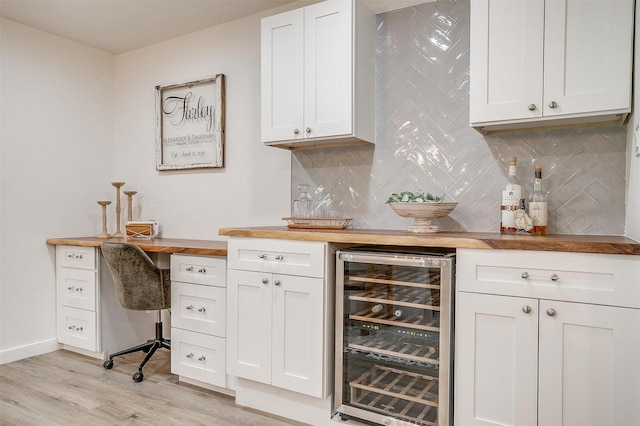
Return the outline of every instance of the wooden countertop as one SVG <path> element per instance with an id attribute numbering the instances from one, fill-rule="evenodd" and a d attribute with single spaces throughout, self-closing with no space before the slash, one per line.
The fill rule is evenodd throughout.
<path id="1" fill-rule="evenodd" d="M 118 242 L 127 242 L 135 244 L 142 248 L 145 252 L 156 253 L 178 253 L 217 256 L 227 257 L 227 241 L 221 241 L 159 238 L 149 240 L 137 239 L 129 239 L 117 238 L 101 239 L 94 237 L 77 237 L 75 238 L 51 238 L 46 240 L 46 244 L 57 245 L 64 245 L 94 247 L 99 247 L 103 241 Z"/>
<path id="2" fill-rule="evenodd" d="M 283 226 L 273 227 L 221 228 L 218 235 L 238 237 L 267 238 L 325 242 L 355 244 L 459 248 L 508 249 L 571 252 L 640 255 L 640 243 L 630 238 L 619 236 L 564 235 L 533 236 L 523 235 L 504 235 L 497 233 L 455 232 L 441 232 L 425 234 L 418 234 L 400 230 L 358 229 L 330 230 L 313 230 L 291 229 Z"/>
<path id="3" fill-rule="evenodd" d="M 630 238 L 619 236 L 564 235 L 533 236 L 515 235 L 502 235 L 498 233 L 456 232 L 442 232 L 426 234 L 418 234 L 400 230 L 358 229 L 332 230 L 314 230 L 292 229 L 282 226 L 266 227 L 226 228 L 219 229 L 219 235 L 238 237 L 283 239 L 351 244 L 365 244 L 399 246 L 459 248 L 505 249 L 614 254 L 640 255 L 640 243 Z M 70 238 L 51 238 L 46 240 L 47 245 L 70 245 L 92 247 L 99 247 L 103 241 L 126 241 L 139 245 L 145 252 L 160 253 L 179 253 L 227 257 L 227 241 L 219 241 L 161 238 L 149 240 L 133 239 L 125 240 L 121 238 L 99 239 L 95 237 L 72 237 Z"/>

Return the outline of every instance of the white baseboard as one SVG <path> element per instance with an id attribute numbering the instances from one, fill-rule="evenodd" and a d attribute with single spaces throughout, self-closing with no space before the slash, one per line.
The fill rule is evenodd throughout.
<path id="1" fill-rule="evenodd" d="M 27 345 L 11 348 L 0 351 L 0 365 L 43 354 L 55 351 L 61 348 L 56 339 L 52 338 L 44 341 L 37 342 Z"/>

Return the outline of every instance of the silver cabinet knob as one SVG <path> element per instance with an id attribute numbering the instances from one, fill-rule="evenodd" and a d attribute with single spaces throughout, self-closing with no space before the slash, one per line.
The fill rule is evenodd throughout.
<path id="1" fill-rule="evenodd" d="M 193 305 L 189 305 L 185 307 L 186 310 L 191 311 L 195 308 L 194 307 Z"/>
<path id="2" fill-rule="evenodd" d="M 536 108 L 537 108 L 535 104 L 530 104 L 528 107 L 529 110 L 532 111 L 536 110 Z"/>
<path id="3" fill-rule="evenodd" d="M 282 283 L 278 280 L 275 280 L 274 283 L 274 285 L 278 286 Z"/>
<path id="4" fill-rule="evenodd" d="M 559 280 L 559 276 L 557 274 L 553 274 L 550 276 L 550 280 L 556 282 Z"/>
<path id="5" fill-rule="evenodd" d="M 555 309 L 551 308 L 549 308 L 548 310 L 547 308 L 547 312 L 546 310 L 548 316 L 552 317 L 556 315 L 556 313 Z"/>
<path id="6" fill-rule="evenodd" d="M 523 312 L 527 314 L 531 313 L 532 310 L 530 306 L 524 306 L 522 309 Z"/>
<path id="7" fill-rule="evenodd" d="M 204 273 L 202 274 L 206 273 L 206 268 L 202 268 L 197 271 L 200 273 Z"/>
<path id="8" fill-rule="evenodd" d="M 311 128 L 309 127 L 306 128 L 306 133 L 309 134 L 311 133 Z"/>
<path id="9" fill-rule="evenodd" d="M 552 108 L 552 109 L 557 107 L 557 103 L 555 101 L 551 101 L 549 104 L 549 107 Z"/>
<path id="10" fill-rule="evenodd" d="M 530 277 L 529 273 L 525 271 L 526 272 L 522 272 L 521 277 L 523 279 L 528 279 Z"/>
<path id="11" fill-rule="evenodd" d="M 279 261 L 282 261 L 284 259 L 283 255 L 280 254 L 276 256 L 275 259 Z"/>
<path id="12" fill-rule="evenodd" d="M 299 133 L 299 130 L 298 129 L 294 129 L 293 133 L 296 135 L 300 134 Z"/>
<path id="13" fill-rule="evenodd" d="M 262 281 L 263 284 L 268 284 L 268 280 L 267 278 L 263 278 Z"/>
<path id="14" fill-rule="evenodd" d="M 261 259 L 267 259 L 267 254 L 260 254 L 258 257 Z"/>
<path id="15" fill-rule="evenodd" d="M 187 271 L 191 272 L 195 269 L 191 266 L 189 267 L 187 267 L 186 270 Z"/>

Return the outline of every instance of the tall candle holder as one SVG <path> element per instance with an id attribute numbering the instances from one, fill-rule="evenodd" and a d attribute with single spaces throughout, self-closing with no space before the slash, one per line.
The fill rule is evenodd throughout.
<path id="1" fill-rule="evenodd" d="M 97 238 L 106 239 L 111 237 L 112 236 L 107 233 L 107 224 L 106 211 L 106 207 L 111 204 L 111 201 L 100 201 L 96 202 L 102 207 L 102 233 L 97 236 Z"/>
<path id="2" fill-rule="evenodd" d="M 124 186 L 125 182 L 110 182 L 116 189 L 116 222 L 117 226 L 116 233 L 112 236 L 117 237 L 123 237 L 123 234 L 121 230 L 121 223 L 120 216 L 121 212 L 120 199 L 120 187 Z"/>
<path id="3" fill-rule="evenodd" d="M 123 191 L 123 192 L 127 197 L 128 204 L 127 211 L 127 219 L 128 221 L 132 221 L 132 197 L 138 192 L 136 191 Z"/>

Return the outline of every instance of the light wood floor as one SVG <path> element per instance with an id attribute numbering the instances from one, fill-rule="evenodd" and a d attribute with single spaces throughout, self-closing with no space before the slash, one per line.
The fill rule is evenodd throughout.
<path id="1" fill-rule="evenodd" d="M 131 379 L 143 354 L 132 354 L 116 358 L 114 369 L 108 370 L 103 369 L 101 360 L 80 355 L 69 351 L 60 350 L 51 353 L 22 360 L 0 366 L 0 425 L 80 425 L 85 426 L 130 424 L 135 425 L 164 425 L 267 426 L 300 425 L 296 422 L 237 406 L 231 397 L 179 382 L 177 376 L 170 373 L 170 353 L 166 350 L 158 351 L 144 369 L 144 380 L 137 384 Z"/>

